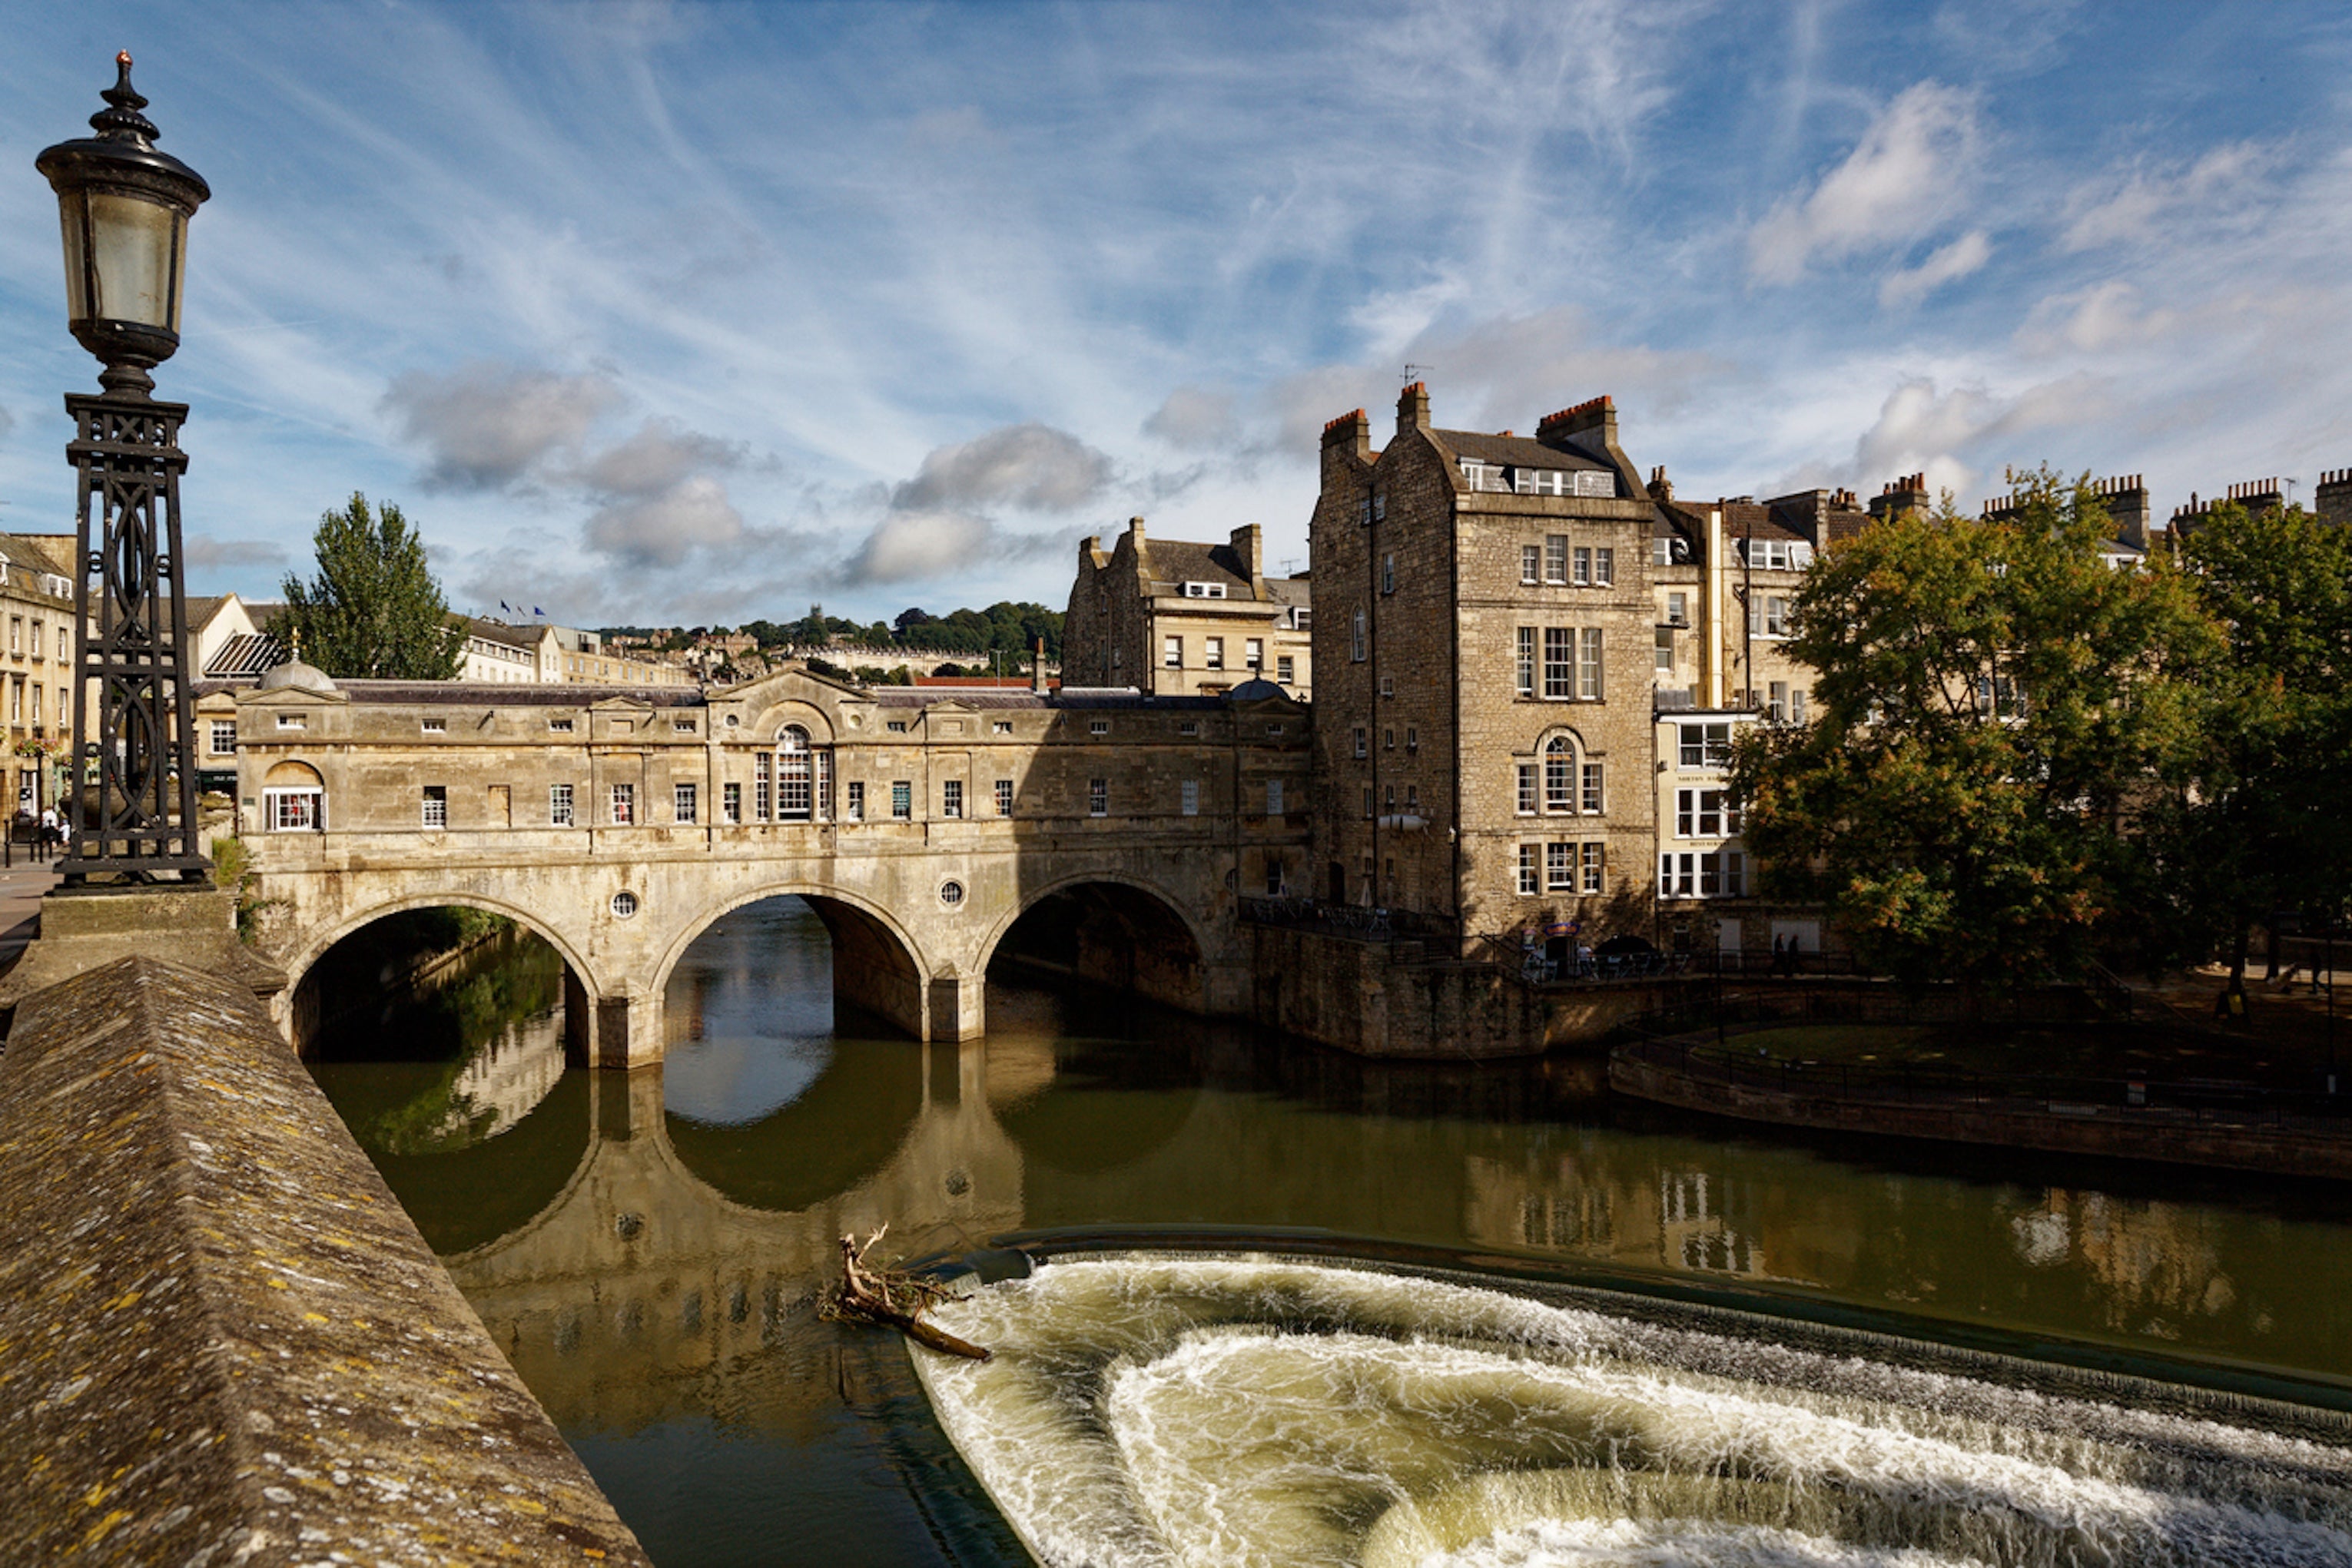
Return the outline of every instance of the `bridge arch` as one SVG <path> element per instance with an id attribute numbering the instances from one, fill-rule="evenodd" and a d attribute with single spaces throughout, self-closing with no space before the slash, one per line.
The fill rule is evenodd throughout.
<path id="1" fill-rule="evenodd" d="M 757 903 L 787 896 L 803 898 L 824 924 L 832 941 L 835 1004 L 845 1001 L 920 1040 L 927 1035 L 926 988 L 932 969 L 929 956 L 898 916 L 881 903 L 835 885 L 793 878 L 736 893 L 709 905 L 681 927 L 659 956 L 650 978 L 653 996 L 665 997 L 672 973 L 691 945 L 726 915 Z"/>
<path id="2" fill-rule="evenodd" d="M 310 1025 L 303 1013 L 306 1006 L 315 1005 L 315 997 L 304 988 L 317 964 L 340 943 L 380 921 L 416 909 L 468 908 L 507 918 L 546 943 L 563 963 L 567 975 L 565 999 L 567 1024 L 578 1048 L 584 1050 L 588 1026 L 585 1013 L 591 999 L 603 994 L 599 977 L 580 947 L 550 921 L 531 910 L 500 898 L 467 891 L 406 894 L 380 901 L 312 934 L 282 962 L 289 982 L 276 1002 L 280 1023 L 298 1050 L 308 1051 Z"/>
<path id="3" fill-rule="evenodd" d="M 547 942 L 560 955 L 575 977 L 593 996 L 601 993 L 600 977 L 588 963 L 583 951 L 562 934 L 556 925 L 535 912 L 508 901 L 469 891 L 409 894 L 383 900 L 315 933 L 282 964 L 288 975 L 289 995 L 325 953 L 341 941 L 379 920 L 411 910 L 446 907 L 470 908 L 509 918 Z"/>
<path id="4" fill-rule="evenodd" d="M 1213 946 L 1198 914 L 1161 884 L 1122 870 L 1104 869 L 1070 873 L 1024 892 L 1017 906 L 998 920 L 978 949 L 980 972 L 986 974 L 1002 954 L 1045 969 L 1141 994 L 1150 999 L 1193 1012 L 1207 1011 L 1207 970 Z M 1023 923 L 1068 925 L 1067 933 L 1049 928 L 1037 934 L 1067 946 L 1066 961 L 1032 952 L 1007 952 L 1006 941 Z M 1115 929 L 1123 941 L 1104 941 L 1106 925 Z"/>

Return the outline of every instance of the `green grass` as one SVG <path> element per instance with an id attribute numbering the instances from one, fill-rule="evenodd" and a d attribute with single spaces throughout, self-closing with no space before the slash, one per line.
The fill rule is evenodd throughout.
<path id="1" fill-rule="evenodd" d="M 2251 1040 L 2185 1030 L 2152 1021 L 2063 1026 L 1839 1024 L 1785 1025 L 1731 1034 L 1726 1045 L 1743 1057 L 1884 1069 L 1909 1066 L 1959 1072 L 2144 1079 L 2158 1082 L 2189 1079 L 2249 1081 L 2306 1088 L 2317 1058 L 2276 1040 Z"/>

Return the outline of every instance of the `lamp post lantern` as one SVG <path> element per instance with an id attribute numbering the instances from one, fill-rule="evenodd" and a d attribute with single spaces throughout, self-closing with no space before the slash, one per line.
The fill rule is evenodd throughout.
<path id="1" fill-rule="evenodd" d="M 118 54 L 118 83 L 101 93 L 109 107 L 89 119 L 96 135 L 47 147 L 36 162 L 58 195 L 70 332 L 102 365 L 100 393 L 65 396 L 78 430 L 68 454 L 79 475 L 76 612 L 79 650 L 74 687 L 75 786 L 69 792 L 69 841 L 60 869 L 69 885 L 98 873 L 128 882 L 202 881 L 209 864 L 199 850 L 177 481 L 187 462 L 176 438 L 188 407 L 152 400 L 151 371 L 178 348 L 187 222 L 210 191 L 194 170 L 152 145 L 160 137 L 131 80 L 131 56 Z"/>

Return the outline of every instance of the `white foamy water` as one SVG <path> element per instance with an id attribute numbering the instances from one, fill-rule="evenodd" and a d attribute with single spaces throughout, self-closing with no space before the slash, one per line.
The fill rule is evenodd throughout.
<path id="1" fill-rule="evenodd" d="M 2241 1427 L 1688 1329 L 1669 1328 L 1432 1279 L 1283 1260 L 1135 1256 L 1055 1263 L 940 1309 L 940 1325 L 997 1352 L 986 1364 L 916 1353 L 919 1372 L 947 1432 L 1031 1550 L 1051 1568 L 1307 1568 L 1321 1564 L 1386 1568 L 1967 1568 L 1970 1565 L 2352 1565 L 2352 1458 L 2344 1449 Z"/>

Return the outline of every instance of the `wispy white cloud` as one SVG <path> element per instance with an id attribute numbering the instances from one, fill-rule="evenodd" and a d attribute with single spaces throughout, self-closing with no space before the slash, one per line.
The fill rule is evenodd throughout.
<path id="1" fill-rule="evenodd" d="M 2068 200 L 2069 219 L 2059 242 L 2070 253 L 2137 242 L 2149 237 L 2169 220 L 2210 221 L 2220 209 L 2238 209 L 2269 198 L 2260 180 L 2271 158 L 2265 148 L 2240 141 L 2211 150 L 2185 168 L 2156 172 L 2137 169 L 2119 180 L 2109 176 L 2077 186 Z"/>
<path id="2" fill-rule="evenodd" d="M 1946 285 L 1969 276 L 1981 268 L 1991 256 L 1991 244 L 1982 230 L 1972 230 L 1930 254 L 1918 266 L 1891 274 L 1880 282 L 1879 299 L 1883 308 L 1893 309 L 1907 308 Z"/>
<path id="3" fill-rule="evenodd" d="M 1969 91 L 1925 80 L 1905 90 L 1874 120 L 1852 152 L 1805 195 L 1784 198 L 1749 233 L 1749 273 L 1763 283 L 1794 282 L 1816 258 L 1836 260 L 1864 251 L 1906 246 L 1950 211 L 1971 176 L 1979 140 L 1976 98 Z"/>
<path id="4" fill-rule="evenodd" d="M 2130 283 L 2118 279 L 2044 298 L 2036 304 L 2016 333 L 2018 345 L 2028 353 L 2042 355 L 2071 351 L 2096 356 L 2162 338 L 2179 329 L 2187 318 L 2170 308 L 2146 308 L 2139 289 Z"/>

